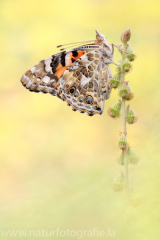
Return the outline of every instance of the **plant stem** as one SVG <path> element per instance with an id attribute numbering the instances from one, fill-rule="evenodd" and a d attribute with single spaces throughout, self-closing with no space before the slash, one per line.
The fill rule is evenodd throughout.
<path id="1" fill-rule="evenodd" d="M 125 174 L 125 186 L 127 198 L 127 204 L 129 205 L 130 200 L 129 191 L 129 185 L 128 170 L 128 164 L 126 151 L 124 151 L 124 158 Z M 123 132 L 127 134 L 126 127 L 126 116 L 125 103 L 125 99 L 122 98 L 122 118 Z M 126 60 L 125 59 L 126 53 L 125 54 L 126 50 L 126 46 L 127 47 L 126 43 L 123 43 L 123 50 L 124 52 L 122 54 L 122 61 Z M 125 82 L 125 72 L 123 71 L 122 70 L 121 77 L 122 82 Z"/>

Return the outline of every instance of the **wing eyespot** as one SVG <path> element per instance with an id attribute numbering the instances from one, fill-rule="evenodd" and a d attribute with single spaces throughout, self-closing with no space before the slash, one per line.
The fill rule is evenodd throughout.
<path id="1" fill-rule="evenodd" d="M 80 101 L 78 102 L 83 102 L 84 100 L 85 99 L 81 96 L 81 98 L 80 96 L 78 100 Z"/>
<path id="2" fill-rule="evenodd" d="M 78 97 L 78 92 L 75 92 L 74 96 L 77 97 Z"/>
<path id="3" fill-rule="evenodd" d="M 76 89 L 75 87 L 71 87 L 69 91 L 71 94 L 75 94 L 74 93 Z"/>
<path id="4" fill-rule="evenodd" d="M 92 96 L 89 95 L 89 97 L 88 95 L 85 101 L 88 105 L 89 105 L 93 104 L 93 100 Z"/>

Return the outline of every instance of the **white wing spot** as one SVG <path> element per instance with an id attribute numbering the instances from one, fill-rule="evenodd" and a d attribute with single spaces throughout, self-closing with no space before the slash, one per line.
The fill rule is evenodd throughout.
<path id="1" fill-rule="evenodd" d="M 36 68 L 37 67 L 33 67 L 29 70 L 33 73 L 34 73 Z"/>
<path id="2" fill-rule="evenodd" d="M 55 79 L 53 79 L 49 81 L 52 83 L 55 82 Z"/>
<path id="3" fill-rule="evenodd" d="M 41 80 L 45 83 L 49 83 L 50 79 L 50 77 L 46 76 Z"/>
<path id="4" fill-rule="evenodd" d="M 84 85 L 88 83 L 91 79 L 90 78 L 86 78 L 84 75 L 83 77 L 80 84 L 80 85 L 82 89 Z"/>
<path id="5" fill-rule="evenodd" d="M 37 81 L 40 81 L 42 79 L 38 78 L 37 77 Z"/>
<path id="6" fill-rule="evenodd" d="M 65 81 L 66 80 L 62 79 L 60 81 L 60 86 L 63 87 L 63 84 L 64 86 Z"/>
<path id="7" fill-rule="evenodd" d="M 54 73 L 52 71 L 51 65 L 50 67 L 51 62 L 51 58 L 49 58 L 45 60 L 45 71 L 50 73 Z"/>
<path id="8" fill-rule="evenodd" d="M 29 87 L 32 83 L 32 81 L 30 79 L 27 84 Z"/>

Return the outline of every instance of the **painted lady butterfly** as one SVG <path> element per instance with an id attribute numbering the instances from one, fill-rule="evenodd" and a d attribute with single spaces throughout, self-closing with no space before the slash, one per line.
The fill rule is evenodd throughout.
<path id="1" fill-rule="evenodd" d="M 95 32 L 97 33 L 95 42 L 87 45 L 87 43 L 92 41 L 81 42 L 81 45 L 77 47 L 70 50 L 61 49 L 63 51 L 41 61 L 31 68 L 25 72 L 21 79 L 22 84 L 30 91 L 48 93 L 58 97 L 64 101 L 70 106 L 72 107 L 72 110 L 87 114 L 92 117 L 95 114 L 102 114 L 104 108 L 104 104 L 105 100 L 109 98 L 111 90 L 110 85 L 110 80 L 112 76 L 110 68 L 108 64 L 113 62 L 113 45 L 108 43 L 106 37 L 97 31 Z M 61 47 L 61 45 L 57 47 Z"/>

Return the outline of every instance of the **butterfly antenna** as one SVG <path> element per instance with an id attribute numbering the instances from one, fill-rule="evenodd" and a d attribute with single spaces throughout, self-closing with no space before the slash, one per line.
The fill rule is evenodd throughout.
<path id="1" fill-rule="evenodd" d="M 64 51 L 64 50 L 73 48 L 74 47 L 79 48 L 77 47 L 85 46 L 85 42 L 84 44 L 77 44 L 79 45 L 75 44 L 77 45 L 72 45 L 65 48 L 60 49 L 60 51 Z M 91 42 L 90 44 L 92 44 Z"/>
<path id="2" fill-rule="evenodd" d="M 89 40 L 91 41 L 87 41 L 77 42 L 71 43 L 60 45 L 57 46 L 57 48 L 68 45 L 74 45 L 72 44 L 83 43 L 81 44 L 94 41 L 96 40 Z"/>

